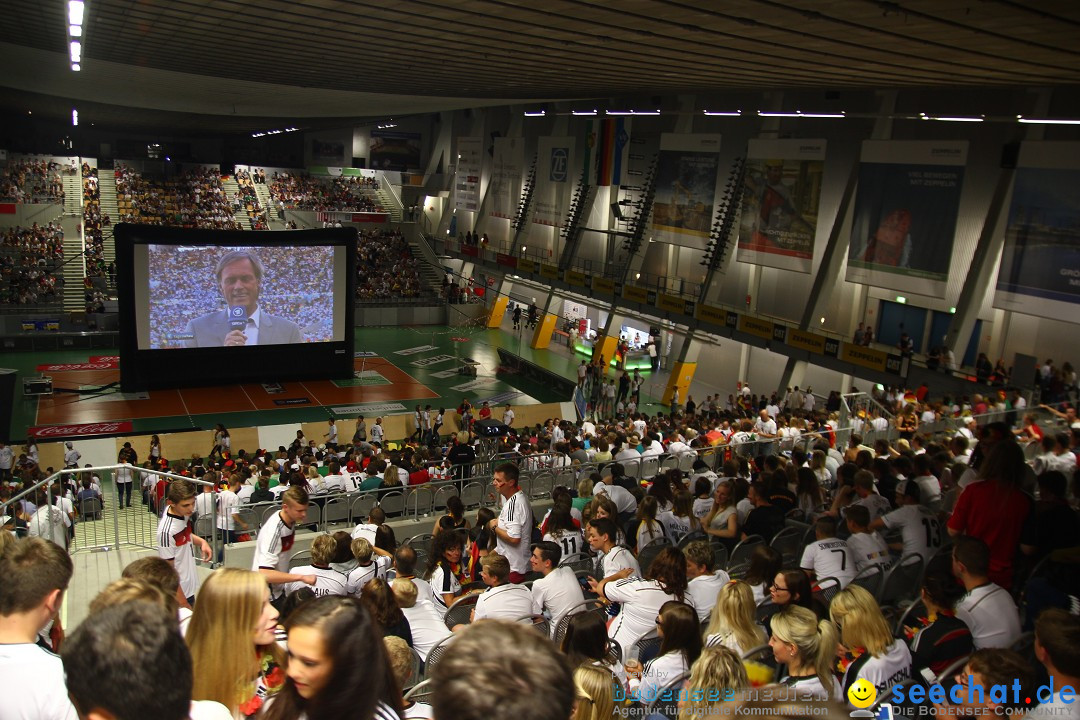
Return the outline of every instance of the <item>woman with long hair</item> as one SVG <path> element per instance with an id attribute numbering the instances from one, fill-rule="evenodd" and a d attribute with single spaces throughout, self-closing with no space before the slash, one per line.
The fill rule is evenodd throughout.
<path id="1" fill-rule="evenodd" d="M 276 642 L 275 634 L 279 612 L 271 605 L 268 585 L 261 574 L 237 568 L 224 568 L 213 572 L 201 587 L 185 638 L 192 655 L 194 673 L 192 699 L 220 702 L 238 717 L 252 717 L 257 713 L 267 698 L 281 689 L 284 679 L 281 667 L 284 663 L 284 654 Z"/>
<path id="2" fill-rule="evenodd" d="M 687 490 L 683 489 L 676 493 L 672 509 L 661 514 L 660 518 L 673 542 L 677 543 L 692 532 L 700 530 L 700 524 L 693 513 L 693 497 Z"/>
<path id="3" fill-rule="evenodd" d="M 936 677 L 961 658 L 970 655 L 974 650 L 972 634 L 967 625 L 955 615 L 955 605 L 965 593 L 965 587 L 957 582 L 952 572 L 952 559 L 950 554 L 938 554 L 927 565 L 923 577 L 920 595 L 926 610 L 926 619 L 919 618 L 915 627 L 905 626 L 904 631 L 908 638 L 912 659 L 912 677 L 919 677 L 918 672 L 928 668 Z M 948 678 L 943 681 L 947 686 L 951 686 L 952 679 Z"/>
<path id="4" fill-rule="evenodd" d="M 468 531 L 470 528 L 469 522 L 465 515 L 465 507 L 459 495 L 452 495 L 446 499 L 446 513 L 436 521 L 431 534 L 438 535 L 444 529 L 443 522 L 448 517 L 450 521 L 449 525 L 451 529 L 459 529 Z"/>
<path id="5" fill-rule="evenodd" d="M 592 473 L 587 477 L 582 477 L 577 484 L 577 497 L 572 499 L 572 507 L 583 513 L 591 500 L 593 496 L 593 489 L 596 483 L 601 482 L 601 478 L 599 473 Z"/>
<path id="6" fill-rule="evenodd" d="M 378 577 L 369 581 L 363 586 L 361 594 L 361 602 L 367 609 L 376 623 L 381 629 L 383 635 L 392 635 L 400 637 L 406 641 L 411 648 L 413 644 L 411 631 L 408 621 L 398 604 L 388 583 Z"/>
<path id="7" fill-rule="evenodd" d="M 841 689 L 845 692 L 858 680 L 864 679 L 876 688 L 878 695 L 883 695 L 893 684 L 909 677 L 912 659 L 908 648 L 904 641 L 894 637 L 875 599 L 865 588 L 855 585 L 850 585 L 838 593 L 831 602 L 829 611 L 831 619 L 841 630 L 840 640 L 851 660 L 846 667 Z"/>
<path id="8" fill-rule="evenodd" d="M 559 545 L 562 553 L 561 565 L 566 559 L 584 552 L 585 544 L 581 529 L 574 522 L 571 512 L 571 505 L 563 501 L 555 505 L 547 518 L 546 531 L 543 537 L 543 541 L 552 541 Z"/>
<path id="9" fill-rule="evenodd" d="M 658 509 L 658 502 L 655 496 L 647 495 L 638 506 L 636 514 L 637 526 L 635 534 L 635 553 L 640 553 L 645 546 L 652 542 L 665 536 L 664 527 L 657 519 Z"/>
<path id="10" fill-rule="evenodd" d="M 813 612 L 820 618 L 827 618 L 827 610 L 821 602 L 814 598 L 808 576 L 802 569 L 787 569 L 777 572 L 770 588 L 770 601 L 781 610 L 790 605 L 796 605 L 807 608 Z"/>
<path id="11" fill-rule="evenodd" d="M 799 467 L 796 472 L 796 485 L 797 507 L 808 518 L 813 517 L 814 511 L 825 502 L 825 497 L 818 474 L 812 469 L 807 467 Z"/>
<path id="12" fill-rule="evenodd" d="M 589 665 L 579 665 L 574 670 L 573 675 L 576 692 L 576 700 L 574 712 L 571 720 L 610 720 L 614 717 L 616 708 L 614 698 L 612 675 L 605 669 Z"/>
<path id="13" fill-rule="evenodd" d="M 152 463 L 152 467 L 157 468 L 163 455 L 163 453 L 160 440 L 158 435 L 155 434 L 151 436 L 149 447 L 148 456 Z"/>
<path id="14" fill-rule="evenodd" d="M 658 513 L 666 511 L 671 509 L 674 503 L 674 494 L 671 482 L 667 474 L 656 476 L 646 495 L 656 499 L 658 506 Z M 678 469 L 674 472 L 678 473 Z"/>
<path id="15" fill-rule="evenodd" d="M 644 668 L 640 688 L 640 695 L 644 701 L 659 696 L 660 692 L 680 676 L 687 673 L 692 665 L 701 654 L 702 646 L 700 627 L 696 613 L 692 607 L 680 601 L 667 601 L 660 609 L 655 621 L 657 633 L 661 639 L 661 645 L 658 656 L 647 663 Z"/>
<path id="16" fill-rule="evenodd" d="M 772 547 L 761 545 L 752 552 L 749 563 L 749 567 L 743 579 L 749 584 L 753 592 L 755 603 L 760 606 L 770 599 L 770 589 L 776 576 L 780 572 L 783 562 L 782 555 Z"/>
<path id="17" fill-rule="evenodd" d="M 739 691 L 751 686 L 745 666 L 739 654 L 726 646 L 705 647 L 690 669 L 690 677 L 684 691 L 679 707 L 679 720 L 699 720 L 703 718 L 723 715 L 717 706 L 724 701 L 723 694 L 718 700 L 716 689 Z"/>
<path id="18" fill-rule="evenodd" d="M 335 720 L 339 718 L 352 718 L 358 720 L 397 720 L 402 712 L 400 691 L 388 660 L 379 630 L 368 612 L 353 597 L 323 596 L 302 605 L 287 620 L 289 660 L 284 686 L 261 717 L 267 720 Z"/>
<path id="19" fill-rule="evenodd" d="M 822 488 L 827 488 L 832 486 L 832 476 L 828 469 L 826 452 L 820 448 L 816 448 L 811 453 L 809 459 L 809 466 L 814 472 L 819 484 Z"/>
<path id="20" fill-rule="evenodd" d="M 482 507 L 477 512 L 476 521 L 470 533 L 471 539 L 469 550 L 469 564 L 468 577 L 471 582 L 479 581 L 481 568 L 480 560 L 496 547 L 496 537 L 487 525 L 496 517 L 494 513 L 490 508 Z"/>
<path id="21" fill-rule="evenodd" d="M 584 513 L 584 520 L 586 525 L 591 519 L 600 518 L 609 518 L 618 525 L 618 512 L 617 507 L 613 501 L 605 494 L 595 495 Z M 622 527 L 617 527 L 618 535 L 615 544 L 622 546 L 627 546 L 627 539 Z"/>
<path id="22" fill-rule="evenodd" d="M 842 697 L 841 687 L 832 673 L 838 640 L 837 627 L 829 620 L 819 620 L 813 612 L 800 606 L 790 606 L 773 617 L 769 643 L 776 662 L 787 666 L 787 677 L 780 683 L 795 690 L 800 697 L 809 696 L 818 699 L 837 701 Z"/>
<path id="23" fill-rule="evenodd" d="M 655 558 L 645 574 L 646 578 L 629 578 L 633 571 L 629 569 L 621 570 L 598 582 L 590 579 L 590 587 L 601 597 L 610 602 L 622 603 L 621 610 L 609 626 L 609 635 L 621 646 L 624 660 L 637 657 L 635 644 L 655 628 L 655 619 L 662 606 L 670 600 L 685 602 L 688 583 L 686 575 L 686 561 L 681 551 L 673 547 L 665 547 Z"/>
<path id="24" fill-rule="evenodd" d="M 440 616 L 444 616 L 447 609 L 455 600 L 463 594 L 462 581 L 466 577 L 462 560 L 466 535 L 459 531 L 449 530 L 436 535 L 432 539 L 431 553 L 429 557 L 428 566 L 423 577 L 432 587 L 434 599 L 433 605 Z"/>
<path id="25" fill-rule="evenodd" d="M 734 497 L 734 491 L 732 483 L 725 481 L 717 484 L 713 499 L 712 507 L 701 523 L 704 531 L 710 536 L 719 538 L 730 550 L 738 539 L 738 515 Z"/>
<path id="26" fill-rule="evenodd" d="M 706 638 L 705 643 L 707 647 L 720 646 L 730 648 L 741 657 L 750 650 L 767 642 L 767 634 L 763 626 L 756 621 L 756 606 L 752 588 L 745 581 L 733 580 L 721 588 L 711 614 L 710 621 L 705 633 Z"/>

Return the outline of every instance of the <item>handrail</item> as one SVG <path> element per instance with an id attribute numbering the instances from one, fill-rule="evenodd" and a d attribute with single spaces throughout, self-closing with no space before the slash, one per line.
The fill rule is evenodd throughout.
<path id="1" fill-rule="evenodd" d="M 403 202 L 391 183 L 386 178 L 385 173 L 379 173 L 380 186 L 384 186 L 387 191 L 394 200 L 398 209 L 403 211 Z"/>

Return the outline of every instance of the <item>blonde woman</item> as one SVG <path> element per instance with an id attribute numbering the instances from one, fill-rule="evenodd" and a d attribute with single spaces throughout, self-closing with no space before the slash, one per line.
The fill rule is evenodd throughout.
<path id="1" fill-rule="evenodd" d="M 707 534 L 719 538 L 731 547 L 735 542 L 738 536 L 738 515 L 734 497 L 733 486 L 728 482 L 722 482 L 717 485 L 714 495 L 713 507 L 701 522 L 702 528 Z"/>
<path id="2" fill-rule="evenodd" d="M 194 670 L 192 699 L 216 701 L 228 708 L 237 718 L 255 717 L 268 697 L 276 693 L 284 685 L 284 654 L 276 642 L 278 612 L 270 603 L 269 589 L 261 574 L 237 568 L 225 568 L 216 571 L 207 579 L 198 593 L 196 605 L 185 638 L 191 651 Z"/>
<path id="3" fill-rule="evenodd" d="M 879 697 L 893 685 L 909 677 L 912 660 L 908 647 L 903 640 L 894 638 L 878 604 L 872 595 L 861 586 L 849 585 L 834 598 L 830 605 L 830 616 L 835 624 L 842 628 L 840 641 L 852 659 L 844 674 L 842 689 L 844 693 L 859 679 L 864 679 L 875 686 Z"/>
<path id="4" fill-rule="evenodd" d="M 838 633 L 835 625 L 829 620 L 819 620 L 814 612 L 801 606 L 791 605 L 771 618 L 772 635 L 769 640 L 776 661 L 787 666 L 788 676 L 780 683 L 795 690 L 801 697 L 839 701 L 842 696 L 841 687 L 832 673 L 838 640 Z"/>
<path id="5" fill-rule="evenodd" d="M 613 695 L 613 676 L 611 672 L 604 668 L 591 665 L 581 665 L 575 669 L 573 675 L 576 692 L 575 710 L 571 720 L 611 720 L 615 712 L 615 703 Z"/>
<path id="6" fill-rule="evenodd" d="M 679 706 L 679 720 L 695 720 L 722 715 L 716 706 L 725 701 L 726 691 L 730 690 L 737 696 L 739 689 L 750 688 L 750 683 L 745 666 L 737 652 L 727 647 L 706 647 L 691 667 L 689 680 L 684 690 Z M 718 688 L 720 696 L 716 697 Z"/>
<path id="7" fill-rule="evenodd" d="M 705 633 L 707 647 L 727 647 L 741 657 L 751 650 L 765 644 L 769 639 L 763 626 L 756 621 L 756 604 L 753 591 L 749 584 L 740 580 L 734 580 L 723 586 L 717 596 L 717 601 L 713 608 L 708 627 Z"/>

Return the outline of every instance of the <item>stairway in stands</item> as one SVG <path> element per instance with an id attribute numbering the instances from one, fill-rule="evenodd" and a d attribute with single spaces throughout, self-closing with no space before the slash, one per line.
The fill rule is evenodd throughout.
<path id="1" fill-rule="evenodd" d="M 414 258 L 418 260 L 418 271 L 424 290 L 437 296 L 441 293 L 444 276 L 439 259 L 434 252 L 431 245 L 417 227 L 410 230 L 403 228 L 404 237 Z"/>
<path id="2" fill-rule="evenodd" d="M 84 247 L 81 231 L 82 223 L 82 214 L 81 207 L 74 213 L 67 213 L 65 199 L 65 211 L 60 220 L 64 233 L 63 246 L 65 262 L 62 273 L 64 283 L 62 295 L 64 312 L 84 311 L 86 306 L 84 291 L 85 263 L 81 257 Z M 81 179 L 76 176 L 75 181 L 79 188 L 77 197 L 82 200 Z M 69 192 L 65 179 L 65 193 Z"/>
<path id="3" fill-rule="evenodd" d="M 73 215 L 81 217 L 82 213 L 82 195 L 81 177 L 77 174 L 72 175 L 66 174 L 62 176 L 62 181 L 64 192 L 64 215 Z"/>
<path id="4" fill-rule="evenodd" d="M 375 201 L 386 211 L 390 214 L 391 221 L 396 222 L 401 222 L 403 217 L 403 209 L 396 199 L 385 188 L 381 186 L 376 190 L 365 189 L 364 194 Z"/>
<path id="5" fill-rule="evenodd" d="M 239 191 L 239 186 L 237 182 L 231 178 L 222 180 L 222 187 L 225 194 L 231 204 L 234 197 Z M 242 207 L 234 212 L 234 218 L 241 228 L 245 230 L 251 230 L 253 226 L 246 210 Z"/>
<path id="6" fill-rule="evenodd" d="M 99 196 L 101 213 L 110 217 L 112 225 L 103 227 L 104 258 L 107 265 L 115 261 L 115 243 L 113 235 L 113 226 L 121 220 L 118 208 L 115 177 L 114 172 L 110 169 L 99 170 Z"/>
<path id="7" fill-rule="evenodd" d="M 272 200 L 268 184 L 255 183 L 254 187 L 256 195 L 262 208 L 268 211 L 268 227 L 272 230 L 280 230 L 285 229 L 285 222 L 279 219 L 278 211 Z"/>

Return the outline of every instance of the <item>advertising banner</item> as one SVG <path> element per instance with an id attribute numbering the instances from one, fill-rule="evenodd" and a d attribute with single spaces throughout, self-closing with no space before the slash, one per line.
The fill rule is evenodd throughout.
<path id="1" fill-rule="evenodd" d="M 533 222 L 537 224 L 562 227 L 565 222 L 572 185 L 577 179 L 572 175 L 574 146 L 575 142 L 573 137 L 541 137 L 538 141 L 538 152 L 535 203 Z"/>
<path id="2" fill-rule="evenodd" d="M 652 221 L 652 228 L 654 239 L 703 249 L 710 231 L 720 170 L 719 153 L 721 136 L 711 134 L 685 135 L 665 133 L 661 138 Z"/>
<path id="3" fill-rule="evenodd" d="M 493 174 L 488 192 L 491 197 L 491 216 L 509 219 L 514 217 L 521 197 L 524 162 L 524 140 L 520 138 L 498 137 L 494 141 Z"/>
<path id="4" fill-rule="evenodd" d="M 912 141 L 864 141 L 863 145 L 846 275 L 847 281 L 938 297 L 944 293 L 952 254 L 968 145 L 965 141 L 934 142 Z"/>
<path id="5" fill-rule="evenodd" d="M 749 140 L 746 167 L 746 183 L 742 202 L 737 261 L 807 273 L 811 272 L 824 166 L 826 142 L 822 140 L 785 139 L 781 140 Z"/>
<path id="6" fill-rule="evenodd" d="M 480 197 L 480 178 L 482 170 L 483 156 L 482 138 L 470 137 L 457 137 L 457 152 L 458 156 L 454 190 L 455 206 L 456 210 L 475 212 L 479 209 Z"/>
<path id="7" fill-rule="evenodd" d="M 1080 323 L 1080 196 L 1076 191 L 1080 184 L 1080 143 L 1030 142 L 1022 145 L 1012 193 L 1001 261 L 993 304 L 997 308 Z"/>

